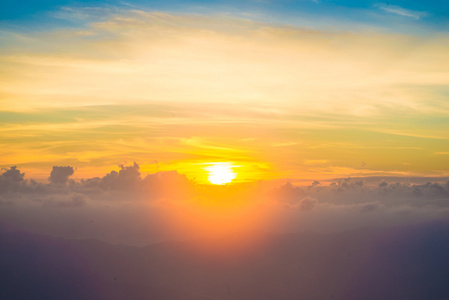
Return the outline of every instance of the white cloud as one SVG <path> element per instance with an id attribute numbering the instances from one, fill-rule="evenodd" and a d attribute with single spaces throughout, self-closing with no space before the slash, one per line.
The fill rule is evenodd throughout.
<path id="1" fill-rule="evenodd" d="M 389 13 L 411 18 L 418 19 L 425 17 L 429 14 L 428 13 L 420 11 L 415 11 L 403 8 L 399 6 L 394 5 L 390 5 L 381 3 L 382 4 L 377 4 L 376 6 L 382 10 Z"/>

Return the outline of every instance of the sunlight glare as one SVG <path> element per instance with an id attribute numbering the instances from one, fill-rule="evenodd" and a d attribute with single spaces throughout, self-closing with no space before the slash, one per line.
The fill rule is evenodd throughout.
<path id="1" fill-rule="evenodd" d="M 208 173 L 208 179 L 210 183 L 218 185 L 223 185 L 230 182 L 234 179 L 235 179 L 237 175 L 232 169 L 233 168 L 232 164 L 228 163 L 215 163 L 210 166 L 206 167 L 205 169 Z"/>

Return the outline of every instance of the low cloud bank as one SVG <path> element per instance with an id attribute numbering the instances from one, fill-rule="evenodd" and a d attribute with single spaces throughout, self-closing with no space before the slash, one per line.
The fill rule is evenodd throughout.
<path id="1" fill-rule="evenodd" d="M 374 182 L 372 178 L 338 179 L 326 186 L 317 181 L 308 186 L 302 187 L 287 183 L 273 187 L 273 183 L 263 181 L 225 186 L 208 186 L 196 184 L 175 171 L 160 172 L 142 177 L 138 163 L 128 166 L 121 165 L 119 171 L 112 171 L 104 176 L 75 181 L 70 178 L 76 170 L 70 166 L 55 166 L 51 171 L 48 184 L 40 183 L 28 178 L 15 166 L 3 170 L 0 176 L 0 227 L 4 230 L 27 230 L 67 237 L 91 237 L 117 243 L 145 244 L 152 241 L 187 237 L 168 223 L 171 211 L 177 210 L 177 218 L 182 219 L 184 214 L 196 214 L 192 207 L 200 208 L 204 220 L 212 220 L 221 217 L 229 223 L 244 222 L 235 218 L 250 218 L 251 213 L 241 213 L 245 210 L 263 210 L 271 215 L 259 230 L 277 232 L 304 231 L 333 232 L 365 226 L 385 226 L 424 222 L 431 220 L 449 218 L 449 181 L 436 181 L 411 185 L 411 181 L 401 178 L 393 182 L 394 178 L 379 179 Z"/>

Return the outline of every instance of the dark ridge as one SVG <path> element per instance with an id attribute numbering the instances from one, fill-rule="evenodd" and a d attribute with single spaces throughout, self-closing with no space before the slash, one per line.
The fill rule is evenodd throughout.
<path id="1" fill-rule="evenodd" d="M 366 228 L 327 235 L 311 233 L 280 235 L 271 235 L 264 243 L 252 248 L 243 256 L 216 256 L 199 254 L 192 250 L 188 242 L 169 242 L 140 247 L 113 245 L 94 240 L 71 240 L 21 232 L 9 233 L 0 233 L 0 299 L 128 299 L 159 299 L 163 300 L 200 299 L 266 300 L 277 299 L 293 300 L 302 299 L 337 299 L 348 300 L 407 299 L 432 300 L 449 299 L 449 222 L 438 221 L 424 224 L 390 228 Z"/>

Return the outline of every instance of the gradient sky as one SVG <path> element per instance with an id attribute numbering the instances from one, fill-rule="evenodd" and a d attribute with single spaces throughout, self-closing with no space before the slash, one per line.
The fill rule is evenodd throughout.
<path id="1" fill-rule="evenodd" d="M 30 177 L 46 181 L 52 166 L 70 165 L 76 168 L 75 179 L 102 175 L 122 164 L 138 162 L 144 174 L 174 169 L 202 183 L 206 179 L 205 165 L 214 162 L 232 162 L 236 167 L 238 182 L 263 179 L 318 180 L 351 176 L 449 176 L 449 3 L 442 1 L 256 1 L 8 1 L 0 3 L 0 168 L 16 165 Z"/>

